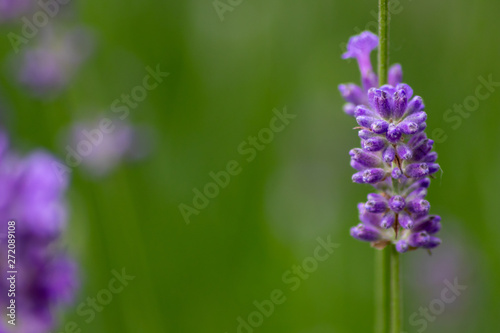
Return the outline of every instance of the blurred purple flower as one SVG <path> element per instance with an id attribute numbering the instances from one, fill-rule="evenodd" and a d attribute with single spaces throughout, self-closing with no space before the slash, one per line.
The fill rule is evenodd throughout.
<path id="1" fill-rule="evenodd" d="M 47 27 L 40 32 L 39 40 L 33 41 L 33 46 L 25 49 L 15 67 L 17 68 L 17 80 L 32 93 L 37 96 L 45 96 L 57 93 L 64 89 L 71 81 L 81 65 L 88 56 L 92 53 L 94 41 L 91 34 L 87 30 L 81 29 L 75 29 L 63 32 L 57 31 L 51 27 Z"/>
<path id="2" fill-rule="evenodd" d="M 408 271 L 406 284 L 411 290 L 412 296 L 408 298 L 413 300 L 413 308 L 416 313 L 421 306 L 429 307 L 433 303 L 437 303 L 440 299 L 445 305 L 445 311 L 430 311 L 431 315 L 439 316 L 439 320 L 435 320 L 432 324 L 432 328 L 437 332 L 448 331 L 457 331 L 463 323 L 455 319 L 466 315 L 471 322 L 478 322 L 482 308 L 475 306 L 485 300 L 480 299 L 487 291 L 490 285 L 494 282 L 484 277 L 484 266 L 476 259 L 482 255 L 477 252 L 477 246 L 470 242 L 470 237 L 465 237 L 455 224 L 449 224 L 455 228 L 448 232 L 447 241 L 441 246 L 439 251 L 430 256 L 426 253 L 419 253 L 411 264 L 406 267 Z M 447 289 L 449 282 L 454 285 L 456 280 L 459 285 L 467 287 L 451 293 Z M 470 292 L 469 288 L 475 288 L 478 292 Z M 454 219 L 450 216 L 447 220 Z"/>
<path id="3" fill-rule="evenodd" d="M 64 200 L 68 179 L 59 179 L 54 170 L 55 158 L 43 151 L 36 151 L 23 158 L 5 148 L 0 150 L 0 219 L 1 223 L 0 238 L 0 269 L 3 277 L 0 281 L 0 289 L 8 290 L 7 280 L 5 275 L 8 270 L 6 266 L 7 260 L 7 223 L 15 220 L 16 268 L 18 272 L 16 282 L 16 317 L 23 319 L 16 322 L 17 332 L 30 333 L 47 333 L 56 326 L 56 311 L 62 306 L 71 302 L 78 285 L 77 264 L 58 247 L 58 241 L 66 225 L 66 204 Z M 0 293 L 0 303 L 5 310 L 8 300 L 6 293 Z M 5 135 L 0 133 L 0 147 L 4 147 Z M 0 332 L 9 332 L 6 327 L 0 327 Z"/>
<path id="4" fill-rule="evenodd" d="M 150 146 L 148 139 L 150 132 L 148 129 L 132 125 L 125 121 L 115 119 L 107 132 L 102 131 L 99 125 L 101 120 L 82 121 L 75 123 L 70 130 L 66 152 L 74 161 L 79 161 L 84 169 L 91 175 L 97 177 L 105 176 L 123 162 L 143 158 L 149 150 Z M 103 116 L 98 119 L 106 118 Z"/>
<path id="5" fill-rule="evenodd" d="M 35 2 L 32 0 L 0 0 L 0 23 L 2 22 L 16 19 L 30 11 L 33 6 Z"/>

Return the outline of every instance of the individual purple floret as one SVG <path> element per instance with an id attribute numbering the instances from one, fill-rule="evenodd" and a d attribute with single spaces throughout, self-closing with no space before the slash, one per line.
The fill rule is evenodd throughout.
<path id="1" fill-rule="evenodd" d="M 373 72 L 370 58 L 370 54 L 372 50 L 378 47 L 378 37 L 370 32 L 364 32 L 359 35 L 353 37 L 348 41 L 347 50 L 342 56 L 343 59 L 354 58 L 357 60 L 362 77 L 363 86 L 365 90 L 377 84 L 377 77 Z"/>
<path id="2" fill-rule="evenodd" d="M 9 287 L 6 272 L 14 269 L 18 272 L 16 278 L 16 326 L 6 325 L 4 319 L 0 324 L 0 332 L 48 333 L 57 326 L 58 309 L 72 301 L 79 283 L 77 265 L 58 244 L 67 222 L 65 196 L 68 180 L 60 177 L 54 170 L 55 159 L 48 153 L 41 151 L 35 151 L 25 157 L 21 157 L 5 148 L 5 134 L 0 133 L 0 156 L 0 249 L 0 270 L 2 274 L 0 281 L 0 289 L 7 291 Z M 15 268 L 7 267 L 8 226 L 13 225 L 11 221 L 15 221 Z M 6 292 L 0 294 L 0 305 L 5 310 L 10 302 Z M 16 328 L 13 332 L 10 328 Z"/>
<path id="3" fill-rule="evenodd" d="M 351 37 L 347 46 L 347 51 L 342 56 L 343 59 L 353 58 L 357 60 L 361 74 L 361 87 L 353 83 L 343 84 L 339 85 L 339 90 L 344 99 L 348 102 L 344 106 L 344 111 L 349 115 L 354 116 L 356 106 L 363 104 L 368 105 L 368 90 L 378 86 L 378 78 L 373 69 L 370 58 L 371 51 L 378 47 L 378 36 L 368 31 L 365 31 L 358 35 Z M 400 64 L 394 64 L 389 71 L 389 83 L 395 86 L 402 82 L 402 72 Z"/>
<path id="4" fill-rule="evenodd" d="M 432 152 L 433 140 L 428 139 L 425 133 L 427 115 L 424 110 L 422 98 L 414 95 L 413 89 L 402 82 L 402 70 L 400 65 L 394 65 L 389 71 L 389 84 L 377 88 L 376 76 L 373 72 L 369 54 L 378 44 L 377 36 L 369 32 L 365 32 L 351 38 L 343 58 L 356 58 L 359 64 L 363 84 L 363 88 L 353 84 L 340 85 L 339 89 L 342 95 L 347 101 L 344 110 L 355 118 L 358 125 L 361 148 L 352 149 L 349 153 L 351 157 L 351 166 L 358 171 L 352 177 L 353 182 L 371 184 L 379 192 L 369 194 L 366 203 L 358 205 L 361 223 L 351 229 L 351 235 L 359 240 L 372 242 L 375 247 L 383 247 L 389 244 L 394 244 L 400 253 L 417 248 L 433 249 L 440 244 L 440 239 L 434 236 L 441 229 L 440 216 L 429 215 L 430 203 L 425 199 L 432 175 L 441 169 L 436 162 L 437 154 Z"/>

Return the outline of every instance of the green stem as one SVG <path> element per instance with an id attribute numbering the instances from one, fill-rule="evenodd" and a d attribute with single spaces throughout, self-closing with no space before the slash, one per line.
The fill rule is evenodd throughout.
<path id="1" fill-rule="evenodd" d="M 390 315 L 390 304 L 388 296 L 390 292 L 390 255 L 391 255 L 389 246 L 381 250 L 375 250 L 375 293 L 376 291 L 375 300 L 375 333 L 387 333 L 389 329 Z"/>
<path id="2" fill-rule="evenodd" d="M 379 85 L 381 86 L 387 83 L 389 58 L 389 17 L 388 4 L 389 0 L 379 0 L 379 44 L 378 61 L 378 65 Z"/>
<path id="3" fill-rule="evenodd" d="M 396 250 L 394 246 L 391 246 L 391 259 L 390 263 L 391 273 L 390 272 L 391 288 L 391 333 L 400 333 L 402 328 L 401 293 L 400 268 L 400 261 L 399 254 Z"/>
<path id="4" fill-rule="evenodd" d="M 394 246 L 391 244 L 381 251 L 376 251 L 375 269 L 376 291 L 376 312 L 375 333 L 385 333 L 389 332 L 391 319 L 393 315 L 391 304 L 394 300 L 390 298 L 393 284 L 391 284 L 393 277 L 393 252 Z M 389 0 L 379 0 L 379 41 L 378 64 L 379 85 L 381 86 L 387 83 L 388 79 L 389 48 L 389 17 L 388 4 Z M 399 273 L 399 261 L 397 265 Z M 398 292 L 397 297 L 400 297 Z"/>

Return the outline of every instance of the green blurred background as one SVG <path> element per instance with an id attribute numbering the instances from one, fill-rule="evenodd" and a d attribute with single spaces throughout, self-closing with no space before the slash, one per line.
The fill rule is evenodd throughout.
<path id="1" fill-rule="evenodd" d="M 238 317 L 246 318 L 257 309 L 252 302 L 268 299 L 275 288 L 283 291 L 286 299 L 254 332 L 327 333 L 370 332 L 373 322 L 373 248 L 349 237 L 349 228 L 357 223 L 356 203 L 365 200 L 370 187 L 352 184 L 348 150 L 359 145 L 354 120 L 343 113 L 337 84 L 360 80 L 356 63 L 340 59 L 349 36 L 374 25 L 375 0 L 341 1 L 245 0 L 219 18 L 211 0 L 146 1 L 136 2 L 90 0 L 75 2 L 80 23 L 94 30 L 97 38 L 96 49 L 65 93 L 47 102 L 28 97 L 11 81 L 4 66 L 0 90 L 12 113 L 2 116 L 15 146 L 22 150 L 42 146 L 65 158 L 57 134 L 84 110 L 106 111 L 113 100 L 143 81 L 146 66 L 159 66 L 171 75 L 130 115 L 131 122 L 151 125 L 156 139 L 152 153 L 142 162 L 122 166 L 104 179 L 92 180 L 75 168 L 69 193 L 71 217 L 66 244 L 82 264 L 82 288 L 73 308 L 68 309 L 60 322 L 76 321 L 83 332 L 237 332 Z M 390 61 L 403 64 L 404 79 L 426 103 L 429 137 L 435 128 L 442 128 L 448 139 L 435 145 L 444 174 L 432 183 L 429 196 L 433 213 L 443 215 L 442 245 L 430 256 L 423 250 L 403 255 L 404 323 L 406 332 L 499 332 L 500 258 L 498 204 L 500 184 L 498 134 L 500 119 L 500 87 L 460 122 L 442 118 L 446 111 L 475 93 L 480 76 L 500 82 L 499 1 L 465 1 L 399 0 L 391 22 Z M 208 173 L 224 170 L 229 161 L 237 160 L 243 170 L 186 225 L 178 204 L 192 205 L 193 189 L 201 189 L 212 180 Z M 113 271 L 123 269 L 135 278 L 89 325 L 76 312 L 76 306 L 107 286 Z M 284 109 L 297 117 L 248 163 L 237 146 L 269 125 L 274 109 Z M 281 276 L 315 252 L 317 237 L 328 238 L 340 246 L 293 291 Z M 411 325 L 410 316 L 439 298 L 448 281 L 456 279 L 468 288 L 427 325 Z M 11 52 L 7 38 L 2 38 L 1 53 L 5 60 Z"/>

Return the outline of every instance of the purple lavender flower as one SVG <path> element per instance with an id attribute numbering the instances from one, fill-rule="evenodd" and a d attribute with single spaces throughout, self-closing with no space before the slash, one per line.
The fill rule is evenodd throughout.
<path id="1" fill-rule="evenodd" d="M 58 241 L 66 225 L 66 206 L 64 198 L 68 181 L 55 173 L 54 168 L 55 159 L 48 153 L 41 151 L 36 151 L 25 157 L 21 157 L 9 150 L 0 149 L 0 230 L 0 271 L 3 272 L 0 286 L 1 290 L 8 290 L 7 281 L 5 274 L 9 269 L 5 266 L 7 262 L 7 223 L 15 220 L 16 268 L 17 272 L 16 287 L 16 316 L 23 319 L 16 322 L 16 332 L 37 333 L 48 332 L 56 326 L 56 312 L 62 306 L 71 302 L 78 286 L 77 269 L 76 263 L 58 247 Z M 9 300 L 6 293 L 1 293 L 0 298 L 1 307 L 5 309 Z M 0 133 L 0 147 L 4 147 L 4 134 Z M 10 332 L 6 327 L 2 327 L 4 320 L 0 325 L 0 332 Z"/>
<path id="2" fill-rule="evenodd" d="M 392 243 L 400 253 L 420 247 L 430 249 L 437 247 L 441 241 L 434 235 L 441 229 L 440 216 L 429 215 L 430 203 L 425 199 L 430 177 L 440 169 L 439 165 L 435 163 L 438 154 L 431 151 L 434 142 L 426 137 L 425 131 L 427 115 L 421 97 L 413 95 L 413 89 L 402 82 L 402 70 L 400 65 L 394 65 L 389 71 L 389 84 L 376 88 L 377 80 L 372 68 L 369 56 L 371 51 L 378 46 L 377 37 L 369 32 L 364 32 L 350 39 L 344 58 L 352 57 L 358 60 L 362 78 L 363 88 L 353 84 L 339 85 L 339 90 L 348 103 L 344 107 L 345 112 L 354 117 L 359 126 L 359 134 L 362 148 L 350 150 L 351 166 L 358 171 L 352 178 L 355 183 L 371 184 L 380 192 L 369 194 L 366 203 L 358 205 L 361 223 L 351 229 L 351 235 L 359 240 L 373 242 L 375 246 L 384 246 Z"/>

